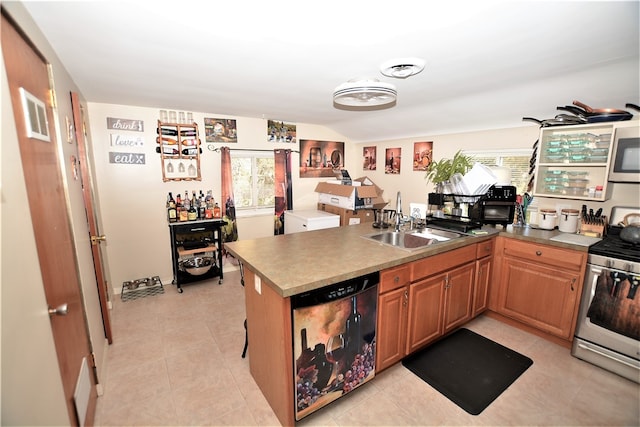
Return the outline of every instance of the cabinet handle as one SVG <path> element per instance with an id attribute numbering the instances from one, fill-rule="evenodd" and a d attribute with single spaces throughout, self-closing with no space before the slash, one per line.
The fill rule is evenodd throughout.
<path id="1" fill-rule="evenodd" d="M 398 283 L 400 280 L 399 276 L 395 276 L 393 280 L 394 280 L 395 283 Z"/>
<path id="2" fill-rule="evenodd" d="M 536 255 L 539 256 L 543 255 L 542 254 L 542 252 L 538 250 L 537 252 L 536 250 Z"/>
<path id="3" fill-rule="evenodd" d="M 408 303 L 408 290 L 405 290 L 404 293 L 404 297 L 403 306 L 405 306 L 406 307 Z"/>
<path id="4" fill-rule="evenodd" d="M 574 291 L 574 285 L 576 281 L 576 278 L 574 277 L 571 282 L 571 291 Z"/>

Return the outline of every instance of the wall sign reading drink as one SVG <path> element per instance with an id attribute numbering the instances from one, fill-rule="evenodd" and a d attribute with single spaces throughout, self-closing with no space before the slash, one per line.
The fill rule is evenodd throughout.
<path id="1" fill-rule="evenodd" d="M 144 132 L 144 124 L 143 120 L 128 119 L 124 119 L 107 117 L 107 128 L 109 129 L 120 130 L 131 131 Z"/>

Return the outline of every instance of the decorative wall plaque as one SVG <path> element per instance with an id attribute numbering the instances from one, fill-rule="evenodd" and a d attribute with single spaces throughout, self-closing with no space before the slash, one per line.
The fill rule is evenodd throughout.
<path id="1" fill-rule="evenodd" d="M 143 120 L 126 119 L 116 118 L 107 117 L 107 128 L 109 129 L 129 131 L 144 132 L 144 124 Z"/>

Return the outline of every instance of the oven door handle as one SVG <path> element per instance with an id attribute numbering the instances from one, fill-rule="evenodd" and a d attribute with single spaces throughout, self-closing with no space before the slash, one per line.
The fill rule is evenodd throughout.
<path id="1" fill-rule="evenodd" d="M 580 343 L 578 343 L 578 347 L 585 350 L 593 352 L 599 355 L 615 361 L 635 369 L 636 369 L 637 371 L 638 367 L 623 360 L 618 359 L 614 357 L 603 352 L 597 350 L 587 345 Z"/>
<path id="2" fill-rule="evenodd" d="M 603 272 L 604 271 L 600 268 L 591 265 L 590 270 L 590 274 L 592 277 L 592 279 L 590 287 L 590 292 L 589 305 L 591 304 L 595 295 L 597 283 L 597 281 Z"/>

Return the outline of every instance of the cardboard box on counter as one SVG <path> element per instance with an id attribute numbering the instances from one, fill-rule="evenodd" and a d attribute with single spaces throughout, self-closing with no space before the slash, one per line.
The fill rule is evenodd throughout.
<path id="1" fill-rule="evenodd" d="M 315 190 L 319 195 L 318 202 L 324 204 L 331 205 L 342 208 L 354 210 L 363 209 L 381 209 L 387 204 L 382 197 L 383 190 L 381 189 L 367 177 L 362 177 L 354 180 L 353 185 L 342 185 L 339 180 L 332 182 L 322 182 L 318 183 Z"/>
<path id="2" fill-rule="evenodd" d="M 334 214 L 339 215 L 340 219 L 340 226 L 345 226 L 364 223 L 373 223 L 375 217 L 373 208 L 371 209 L 361 209 L 357 210 L 340 208 L 335 206 L 322 203 L 318 203 L 318 210 Z"/>

